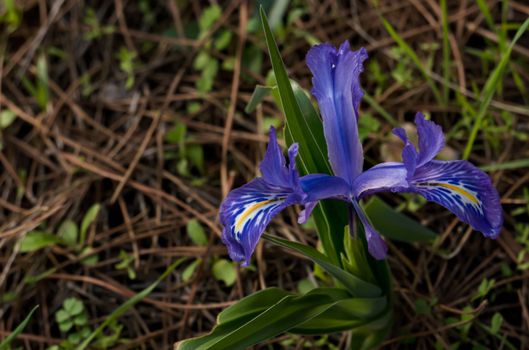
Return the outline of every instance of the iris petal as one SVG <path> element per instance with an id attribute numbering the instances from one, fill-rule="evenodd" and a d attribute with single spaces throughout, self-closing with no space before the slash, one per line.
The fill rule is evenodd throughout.
<path id="1" fill-rule="evenodd" d="M 417 167 L 424 165 L 435 157 L 443 148 L 445 144 L 444 136 L 441 127 L 432 121 L 426 120 L 422 113 L 418 112 L 415 117 L 415 123 L 417 127 L 417 131 L 419 140 L 419 155 L 417 163 Z"/>
<path id="2" fill-rule="evenodd" d="M 442 205 L 454 213 L 463 221 L 490 238 L 496 238 L 500 233 L 503 221 L 499 194 L 493 186 L 489 176 L 467 161 L 459 160 L 457 161 L 432 161 L 418 169 L 411 184 L 414 191 L 422 195 L 427 199 Z"/>
<path id="3" fill-rule="evenodd" d="M 305 205 L 305 209 L 301 212 L 299 220 L 303 222 L 307 220 L 318 201 L 327 198 L 347 198 L 350 194 L 350 186 L 341 178 L 323 174 L 312 174 L 300 178 L 295 166 L 295 161 L 298 151 L 298 144 L 292 144 L 288 151 L 289 163 L 287 164 L 281 149 L 277 142 L 275 129 L 271 128 L 270 133 L 270 139 L 265 156 L 259 167 L 263 176 L 255 179 L 245 185 L 230 192 L 221 205 L 220 210 L 220 220 L 223 227 L 222 240 L 227 247 L 232 260 L 248 265 L 257 244 L 266 227 L 275 215 L 288 206 L 295 204 Z"/>
<path id="4" fill-rule="evenodd" d="M 475 229 L 483 233 L 486 237 L 495 238 L 499 235 L 503 220 L 499 196 L 488 175 L 483 172 L 467 161 L 439 161 L 433 160 L 422 166 L 406 182 L 406 171 L 403 163 L 383 163 L 368 170 L 359 176 L 353 185 L 355 197 L 360 198 L 379 192 L 412 192 L 421 194 L 428 200 L 442 205 L 454 213 L 463 221 L 469 224 Z"/>
<path id="5" fill-rule="evenodd" d="M 356 200 L 353 200 L 352 203 L 364 228 L 367 244 L 368 242 L 368 251 L 375 259 L 380 260 L 384 259 L 386 257 L 388 249 L 386 244 L 378 232 L 374 228 L 371 224 L 367 216 L 364 211 Z"/>
<path id="6" fill-rule="evenodd" d="M 293 186 L 292 176 L 298 173 L 292 174 L 291 169 L 286 167 L 286 161 L 282 150 L 277 141 L 276 130 L 271 126 L 269 136 L 269 141 L 265 155 L 260 165 L 260 169 L 263 176 L 269 184 L 284 188 L 289 188 Z M 297 152 L 292 154 L 294 159 Z M 293 145 L 292 145 L 292 147 L 298 147 Z"/>
<path id="7" fill-rule="evenodd" d="M 407 180 L 407 170 L 403 163 L 393 162 L 385 162 L 377 165 L 365 171 L 356 178 L 353 184 L 353 193 L 356 198 L 361 199 L 369 195 L 379 192 L 384 192 L 389 191 L 396 192 L 400 192 L 409 188 L 409 184 Z"/>
<path id="8" fill-rule="evenodd" d="M 307 195 L 307 201 L 316 201 L 329 198 L 348 198 L 350 191 L 349 185 L 340 177 L 323 174 L 310 174 L 300 178 L 300 185 L 302 189 Z"/>
<path id="9" fill-rule="evenodd" d="M 256 178 L 247 184 L 230 192 L 222 204 L 220 210 L 220 215 L 221 223 L 224 227 L 222 234 L 222 240 L 228 248 L 228 251 L 232 260 L 242 262 L 247 265 L 260 238 L 266 227 L 275 215 L 288 206 L 297 203 L 301 203 L 301 196 L 297 193 L 286 191 L 282 189 L 271 185 L 262 178 Z"/>
<path id="10" fill-rule="evenodd" d="M 402 128 L 393 128 L 393 134 L 399 137 L 403 141 L 405 145 L 402 152 L 402 159 L 407 171 L 409 176 L 413 175 L 417 166 L 418 158 L 419 157 L 414 145 L 411 142 L 407 136 L 406 131 Z"/>
<path id="11" fill-rule="evenodd" d="M 317 100 L 323 120 L 324 132 L 328 148 L 328 157 L 335 175 L 341 177 L 351 184 L 355 177 L 362 171 L 363 161 L 362 147 L 358 135 L 357 119 L 359 102 L 362 96 L 359 81 L 359 75 L 363 70 L 363 61 L 368 57 L 364 48 L 354 52 L 350 50 L 348 42 L 344 42 L 338 50 L 328 44 L 317 45 L 312 47 L 306 56 L 307 63 L 313 75 L 313 94 Z"/>

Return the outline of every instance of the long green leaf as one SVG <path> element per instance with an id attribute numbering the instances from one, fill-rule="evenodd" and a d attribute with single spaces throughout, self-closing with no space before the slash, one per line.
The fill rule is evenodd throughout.
<path id="1" fill-rule="evenodd" d="M 311 293 L 301 296 L 288 296 L 258 316 L 242 326 L 238 329 L 222 338 L 221 340 L 209 349 L 213 350 L 234 349 L 246 349 L 247 347 L 273 337 L 291 329 L 291 328 L 324 312 L 337 303 L 338 300 L 327 294 L 321 293 Z"/>
<path id="2" fill-rule="evenodd" d="M 293 90 L 280 54 L 263 9 L 261 8 L 260 13 L 267 46 L 278 89 L 277 94 L 287 122 L 285 137 L 288 144 L 295 142 L 299 144 L 298 166 L 302 174 L 313 173 L 332 173 L 327 158 L 327 153 L 322 124 L 320 119 L 311 102 L 302 89 L 295 85 Z M 340 262 L 339 256 L 343 249 L 342 238 L 334 234 L 338 227 L 338 233 L 342 231 L 343 226 L 347 221 L 345 205 L 341 203 L 324 203 L 315 209 L 314 214 L 319 236 L 325 252 L 335 264 Z M 328 220 L 327 213 L 332 213 L 333 220 Z"/>
<path id="3" fill-rule="evenodd" d="M 14 331 L 1 342 L 0 343 L 0 350 L 6 350 L 10 349 L 10 345 L 13 340 L 23 331 L 29 322 L 33 314 L 39 306 L 37 304 L 30 312 L 22 322 L 16 327 Z"/>
<path id="4" fill-rule="evenodd" d="M 501 79 L 504 73 L 507 64 L 508 64 L 513 48 L 516 43 L 527 29 L 529 25 L 529 19 L 526 19 L 515 35 L 507 50 L 496 67 L 487 80 L 481 95 L 480 104 L 480 108 L 475 118 L 475 121 L 466 145 L 463 155 L 463 159 L 468 159 L 474 143 L 481 126 L 486 113 L 499 84 L 501 83 Z"/>
<path id="5" fill-rule="evenodd" d="M 372 197 L 365 206 L 365 210 L 373 224 L 376 230 L 386 237 L 399 241 L 410 242 L 432 242 L 437 236 L 435 233 L 422 225 L 403 214 L 398 212 L 377 197 Z"/>
<path id="6" fill-rule="evenodd" d="M 260 85 L 256 85 L 253 92 L 251 97 L 246 107 L 245 108 L 245 112 L 248 113 L 252 113 L 258 105 L 262 102 L 264 98 L 270 94 L 273 89 L 272 87 Z"/>
<path id="7" fill-rule="evenodd" d="M 271 242 L 280 246 L 294 250 L 304 255 L 320 266 L 340 282 L 350 292 L 352 296 L 359 297 L 377 297 L 381 296 L 381 292 L 380 288 L 357 277 L 340 268 L 340 267 L 334 264 L 324 255 L 313 248 L 299 243 L 289 241 L 270 235 L 264 234 L 263 237 Z"/>
<path id="8" fill-rule="evenodd" d="M 244 317 L 249 314 L 255 315 L 263 311 L 271 305 L 273 305 L 286 296 L 293 294 L 279 288 L 268 288 L 252 294 L 240 300 L 235 304 L 222 311 L 217 318 L 217 322 L 218 324 L 230 322 L 238 318 Z"/>
<path id="9" fill-rule="evenodd" d="M 299 146 L 299 154 L 297 164 L 301 175 L 305 175 L 313 173 L 321 173 L 332 174 L 331 167 L 327 157 L 327 149 L 324 135 L 322 122 L 318 114 L 305 91 L 296 83 L 292 81 L 292 87 L 296 100 L 302 111 L 304 117 L 302 121 L 291 123 L 287 120 L 287 124 L 285 128 L 285 140 L 289 146 L 297 140 L 300 131 L 311 134 L 309 138 L 307 138 L 308 144 L 304 142 L 298 142 Z M 326 254 L 335 263 L 339 263 L 338 257 L 343 251 L 343 242 L 340 236 L 332 233 L 338 232 L 342 232 L 343 228 L 347 223 L 347 211 L 345 203 L 331 200 L 320 202 L 313 212 L 313 216 L 322 245 Z M 304 161 L 308 158 L 312 158 L 314 166 L 309 162 Z M 290 126 L 296 123 L 300 125 L 301 129 Z"/>
<path id="10" fill-rule="evenodd" d="M 103 332 L 106 327 L 115 320 L 122 315 L 136 304 L 149 295 L 156 287 L 159 283 L 163 280 L 175 269 L 183 262 L 187 259 L 185 258 L 181 258 L 171 264 L 157 280 L 149 286 L 131 298 L 114 310 L 111 314 L 106 317 L 105 321 L 86 338 L 83 343 L 78 346 L 76 350 L 81 350 L 86 349 L 93 339 Z"/>
<path id="11" fill-rule="evenodd" d="M 228 349 L 233 350 L 242 349 L 260 342 L 287 331 L 298 333 L 311 334 L 319 329 L 323 333 L 347 329 L 343 326 L 362 327 L 373 322 L 373 317 L 380 313 L 386 305 L 386 298 L 362 299 L 353 299 L 346 290 L 339 288 L 318 288 L 304 295 L 297 296 L 276 290 L 271 290 L 259 298 L 254 296 L 243 299 L 247 301 L 253 298 L 252 302 L 244 306 L 245 310 L 249 306 L 260 308 L 259 302 L 270 303 L 267 308 L 251 319 L 247 319 L 248 310 L 238 318 L 233 314 L 226 323 L 219 323 L 211 333 L 205 336 L 176 343 L 176 350 L 219 350 Z M 337 315 L 340 319 L 332 319 L 332 315 Z M 274 299 L 284 294 L 278 301 Z M 244 307 L 239 305 L 239 309 Z"/>
<path id="12" fill-rule="evenodd" d="M 377 298 L 349 298 L 340 301 L 326 311 L 310 320 L 292 329 L 290 332 L 300 334 L 311 334 L 315 335 L 319 334 L 334 333 L 341 331 L 345 331 L 354 328 L 365 326 L 367 320 L 372 319 L 386 310 L 388 305 L 388 301 L 386 297 L 381 297 Z"/>
<path id="13" fill-rule="evenodd" d="M 388 311 L 382 314 L 380 317 L 373 321 L 360 327 L 353 329 L 350 349 L 359 350 L 370 350 L 379 348 L 381 343 L 386 339 L 391 329 L 391 325 L 393 321 L 394 314 L 392 310 L 388 308 Z"/>

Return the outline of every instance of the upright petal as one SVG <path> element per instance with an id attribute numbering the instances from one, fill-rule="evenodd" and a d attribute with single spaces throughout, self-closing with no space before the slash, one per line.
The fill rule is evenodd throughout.
<path id="1" fill-rule="evenodd" d="M 318 102 L 323 119 L 324 131 L 328 149 L 328 156 L 335 175 L 342 177 L 350 184 L 358 174 L 362 171 L 363 157 L 362 147 L 358 135 L 357 119 L 358 115 L 358 108 L 362 94 L 359 82 L 359 75 L 363 70 L 363 61 L 368 57 L 364 48 L 354 52 L 350 50 L 348 42 L 344 42 L 338 50 L 328 44 L 317 45 L 311 48 L 307 55 L 307 63 L 313 75 L 313 87 L 312 92 Z"/>
<path id="2" fill-rule="evenodd" d="M 352 203 L 363 225 L 368 245 L 368 251 L 375 259 L 380 260 L 384 259 L 386 257 L 388 249 L 386 244 L 378 232 L 374 228 L 371 224 L 367 216 L 364 211 L 356 200 L 353 200 Z"/>
<path id="3" fill-rule="evenodd" d="M 475 229 L 483 233 L 486 237 L 495 238 L 499 235 L 503 223 L 502 210 L 498 193 L 493 186 L 489 176 L 470 163 L 462 160 L 452 161 L 438 161 L 434 160 L 418 169 L 411 182 L 412 190 L 422 195 L 427 199 L 442 205 L 454 213 L 463 221 L 469 224 Z"/>
<path id="4" fill-rule="evenodd" d="M 249 264 L 250 259 L 260 238 L 266 227 L 275 215 L 288 206 L 297 203 L 301 203 L 303 196 L 302 194 L 282 189 L 268 183 L 262 178 L 256 178 L 247 184 L 230 192 L 223 202 L 220 209 L 220 219 L 221 223 L 224 227 L 222 234 L 222 241 L 227 246 L 231 259 L 238 262 L 242 262 L 245 266 Z"/>
<path id="5" fill-rule="evenodd" d="M 409 177 L 413 175 L 417 166 L 419 156 L 415 147 L 408 138 L 406 132 L 403 128 L 393 128 L 393 134 L 399 137 L 403 141 L 405 145 L 402 152 L 402 159 L 407 171 Z"/>
<path id="6" fill-rule="evenodd" d="M 286 167 L 286 162 L 282 150 L 277 141 L 276 132 L 275 128 L 271 127 L 269 135 L 269 141 L 265 155 L 260 165 L 260 169 L 263 176 L 269 184 L 281 187 L 290 187 L 291 183 L 291 178 L 290 169 Z"/>
<path id="7" fill-rule="evenodd" d="M 445 144 L 444 136 L 441 127 L 432 121 L 426 120 L 422 113 L 418 112 L 415 117 L 415 125 L 416 123 L 419 142 L 419 158 L 418 156 L 417 166 L 422 166 L 434 158 L 443 148 Z"/>

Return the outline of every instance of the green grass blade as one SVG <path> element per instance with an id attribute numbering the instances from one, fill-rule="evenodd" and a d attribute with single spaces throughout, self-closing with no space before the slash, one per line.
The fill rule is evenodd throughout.
<path id="1" fill-rule="evenodd" d="M 388 33 L 393 39 L 397 44 L 408 56 L 415 64 L 424 78 L 426 80 L 436 99 L 440 103 L 442 103 L 441 95 L 438 89 L 433 80 L 430 76 L 428 71 L 423 64 L 417 55 L 414 51 L 397 32 L 389 22 L 383 17 L 381 17 L 382 22 L 385 28 Z"/>
<path id="2" fill-rule="evenodd" d="M 517 159 L 519 160 L 515 160 L 501 163 L 485 165 L 480 167 L 481 170 L 489 172 L 500 170 L 510 170 L 524 168 L 529 168 L 529 159 Z"/>
<path id="3" fill-rule="evenodd" d="M 476 0 L 476 2 L 479 8 L 485 19 L 485 21 L 492 31 L 496 32 L 494 21 L 487 3 L 485 0 Z"/>
<path id="4" fill-rule="evenodd" d="M 111 314 L 107 316 L 104 322 L 96 329 L 78 346 L 76 350 L 81 350 L 86 349 L 89 345 L 98 335 L 102 333 L 105 328 L 112 322 L 122 315 L 136 304 L 149 295 L 156 287 L 159 283 L 163 280 L 175 269 L 183 262 L 187 259 L 181 258 L 176 261 L 170 265 L 158 279 L 152 284 L 131 298 L 114 310 Z"/>
<path id="5" fill-rule="evenodd" d="M 505 53 L 497 66 L 488 78 L 481 95 L 481 101 L 480 108 L 477 115 L 466 146 L 463 155 L 463 159 L 468 159 L 474 143 L 483 121 L 491 101 L 501 81 L 505 68 L 508 63 L 514 46 L 519 39 L 529 26 L 529 19 L 527 19 L 518 30 L 515 35 L 513 40 L 508 47 Z"/>
<path id="6" fill-rule="evenodd" d="M 365 101 L 390 124 L 394 126 L 400 125 L 399 124 L 396 119 L 395 119 L 377 102 L 373 97 L 366 93 L 364 93 L 363 98 L 364 102 Z"/>
<path id="7" fill-rule="evenodd" d="M 40 306 L 36 305 L 30 312 L 22 322 L 18 325 L 14 331 L 1 342 L 0 343 L 0 350 L 6 350 L 10 349 L 10 345 L 13 340 L 23 331 L 29 322 L 33 314 L 37 309 Z"/>
<path id="8" fill-rule="evenodd" d="M 448 21 L 447 0 L 441 0 L 442 23 L 443 45 L 442 43 L 443 52 L 442 50 L 443 58 L 443 81 L 444 79 L 443 88 L 443 100 L 446 106 L 449 100 L 449 88 L 448 84 L 450 80 L 450 51 L 449 38 Z"/>

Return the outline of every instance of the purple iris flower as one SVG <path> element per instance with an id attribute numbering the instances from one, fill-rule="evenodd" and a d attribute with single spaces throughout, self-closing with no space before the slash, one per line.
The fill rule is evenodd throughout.
<path id="1" fill-rule="evenodd" d="M 313 75 L 313 94 L 317 99 L 322 117 L 330 164 L 335 175 L 311 174 L 300 177 L 295 167 L 298 146 L 294 143 L 288 151 L 289 160 L 288 165 L 277 142 L 275 130 L 270 129 L 270 141 L 260 168 L 262 175 L 245 185 L 230 192 L 221 205 L 220 212 L 221 223 L 224 227 L 222 237 L 232 259 L 247 265 L 258 241 L 271 219 L 287 206 L 295 204 L 304 205 L 304 210 L 300 213 L 299 222 L 305 222 L 318 201 L 330 198 L 344 200 L 352 206 L 363 224 L 370 254 L 377 259 L 384 259 L 388 251 L 385 242 L 371 224 L 359 201 L 369 195 L 382 191 L 418 193 L 428 200 L 442 205 L 489 238 L 496 238 L 501 230 L 503 219 L 499 196 L 487 175 L 467 161 L 439 161 L 433 159 L 444 146 L 444 136 L 440 127 L 433 122 L 426 120 L 421 113 L 417 113 L 415 121 L 419 138 L 418 151 L 409 140 L 404 129 L 398 128 L 392 131 L 405 142 L 402 154 L 403 163 L 389 162 L 379 164 L 363 172 L 363 151 L 358 135 L 358 109 L 362 94 L 358 76 L 363 70 L 363 61 L 368 57 L 364 48 L 351 52 L 347 40 L 337 49 L 328 44 L 317 45 L 311 48 L 307 55 L 307 63 Z"/>
<path id="2" fill-rule="evenodd" d="M 328 187 L 329 184 L 337 183 L 342 184 L 342 180 L 333 176 L 321 174 L 308 175 L 300 177 L 295 167 L 295 161 L 298 151 L 298 144 L 292 144 L 288 151 L 288 166 L 277 141 L 275 128 L 271 127 L 270 132 L 270 139 L 265 156 L 260 165 L 261 176 L 240 187 L 231 191 L 224 200 L 220 208 L 220 221 L 223 226 L 222 241 L 227 247 L 231 259 L 247 265 L 262 233 L 273 217 L 285 208 L 294 204 L 306 204 L 306 210 L 300 213 L 300 222 L 305 221 L 310 214 L 311 209 L 320 199 L 336 197 L 347 188 Z"/>

